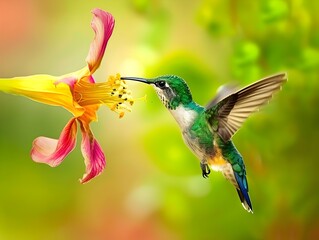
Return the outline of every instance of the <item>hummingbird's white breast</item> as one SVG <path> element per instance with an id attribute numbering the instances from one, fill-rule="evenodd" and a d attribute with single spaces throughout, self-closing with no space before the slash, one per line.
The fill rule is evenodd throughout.
<path id="1" fill-rule="evenodd" d="M 175 109 L 174 110 L 172 109 L 169 110 L 177 122 L 180 126 L 182 131 L 186 128 L 190 127 L 193 123 L 198 114 L 196 111 L 189 109 L 186 108 L 180 105 Z"/>
<path id="2" fill-rule="evenodd" d="M 174 110 L 169 110 L 179 125 L 181 130 L 184 141 L 186 144 L 191 150 L 199 159 L 203 159 L 204 155 L 204 151 L 201 148 L 199 142 L 198 144 L 198 139 L 194 139 L 191 134 L 189 130 L 194 123 L 195 120 L 198 115 L 198 114 L 195 110 L 188 109 L 180 105 Z"/>

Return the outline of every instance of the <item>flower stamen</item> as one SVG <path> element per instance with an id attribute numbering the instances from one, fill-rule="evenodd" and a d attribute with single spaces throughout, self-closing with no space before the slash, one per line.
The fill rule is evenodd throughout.
<path id="1" fill-rule="evenodd" d="M 93 83 L 86 81 L 79 81 L 74 87 L 73 93 L 76 101 L 79 105 L 84 106 L 99 104 L 102 104 L 107 106 L 113 111 L 117 112 L 121 118 L 123 117 L 125 111 L 131 111 L 130 105 L 131 107 L 135 100 L 131 95 L 131 91 L 127 89 L 125 81 L 120 79 L 120 73 L 115 76 L 110 76 L 106 82 L 100 83 Z"/>

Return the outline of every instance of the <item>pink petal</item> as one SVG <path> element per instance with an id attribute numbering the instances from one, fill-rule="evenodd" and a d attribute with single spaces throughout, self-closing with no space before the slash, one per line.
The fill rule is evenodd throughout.
<path id="1" fill-rule="evenodd" d="M 78 80 L 77 78 L 73 77 L 64 77 L 66 78 L 62 78 L 54 82 L 55 85 L 57 85 L 61 83 L 64 83 L 68 85 L 71 89 L 71 91 L 74 87 L 74 86 Z"/>
<path id="2" fill-rule="evenodd" d="M 58 140 L 45 137 L 40 137 L 36 138 L 33 142 L 33 146 L 31 152 L 31 157 L 33 161 L 41 163 L 45 163 L 53 167 L 58 166 L 69 153 L 75 148 L 76 142 L 76 137 L 77 127 L 76 123 L 75 118 L 72 118 L 67 124 L 62 131 L 60 136 Z"/>
<path id="3" fill-rule="evenodd" d="M 113 17 L 110 13 L 105 12 L 100 9 L 94 9 L 92 12 L 94 16 L 93 17 L 93 21 L 92 19 L 91 25 L 95 33 L 95 37 L 92 43 L 91 43 L 89 52 L 87 57 L 86 60 L 88 64 L 88 65 L 92 75 L 99 66 L 102 60 L 106 47 L 108 41 L 112 34 L 114 26 L 115 21 Z"/>
<path id="4" fill-rule="evenodd" d="M 95 83 L 95 81 L 92 75 L 91 75 L 87 78 L 90 83 Z"/>
<path id="5" fill-rule="evenodd" d="M 82 120 L 78 119 L 80 123 L 81 127 L 82 135 L 82 139 L 81 148 L 83 156 L 84 156 L 86 168 L 86 172 L 80 180 L 81 183 L 85 183 L 89 181 L 93 178 L 97 176 L 102 172 L 104 168 L 106 163 L 104 154 L 99 144 L 93 135 L 88 124 Z"/>

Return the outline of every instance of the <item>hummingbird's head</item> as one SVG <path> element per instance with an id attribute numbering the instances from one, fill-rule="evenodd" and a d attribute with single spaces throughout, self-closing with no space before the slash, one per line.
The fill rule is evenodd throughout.
<path id="1" fill-rule="evenodd" d="M 177 76 L 173 75 L 166 75 L 155 78 L 151 79 L 138 78 L 130 77 L 122 77 L 121 80 L 128 80 L 137 81 L 152 85 L 156 91 L 157 94 L 164 105 L 169 109 L 175 109 L 181 104 L 186 105 L 192 102 L 192 96 L 189 88 L 185 81 L 181 78 Z"/>

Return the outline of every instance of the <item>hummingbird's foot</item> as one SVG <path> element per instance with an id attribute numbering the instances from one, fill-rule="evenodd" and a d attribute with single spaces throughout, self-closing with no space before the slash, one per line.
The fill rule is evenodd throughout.
<path id="1" fill-rule="evenodd" d="M 210 170 L 208 164 L 206 164 L 200 163 L 200 164 L 202 171 L 202 175 L 204 178 L 208 178 L 210 173 Z"/>

